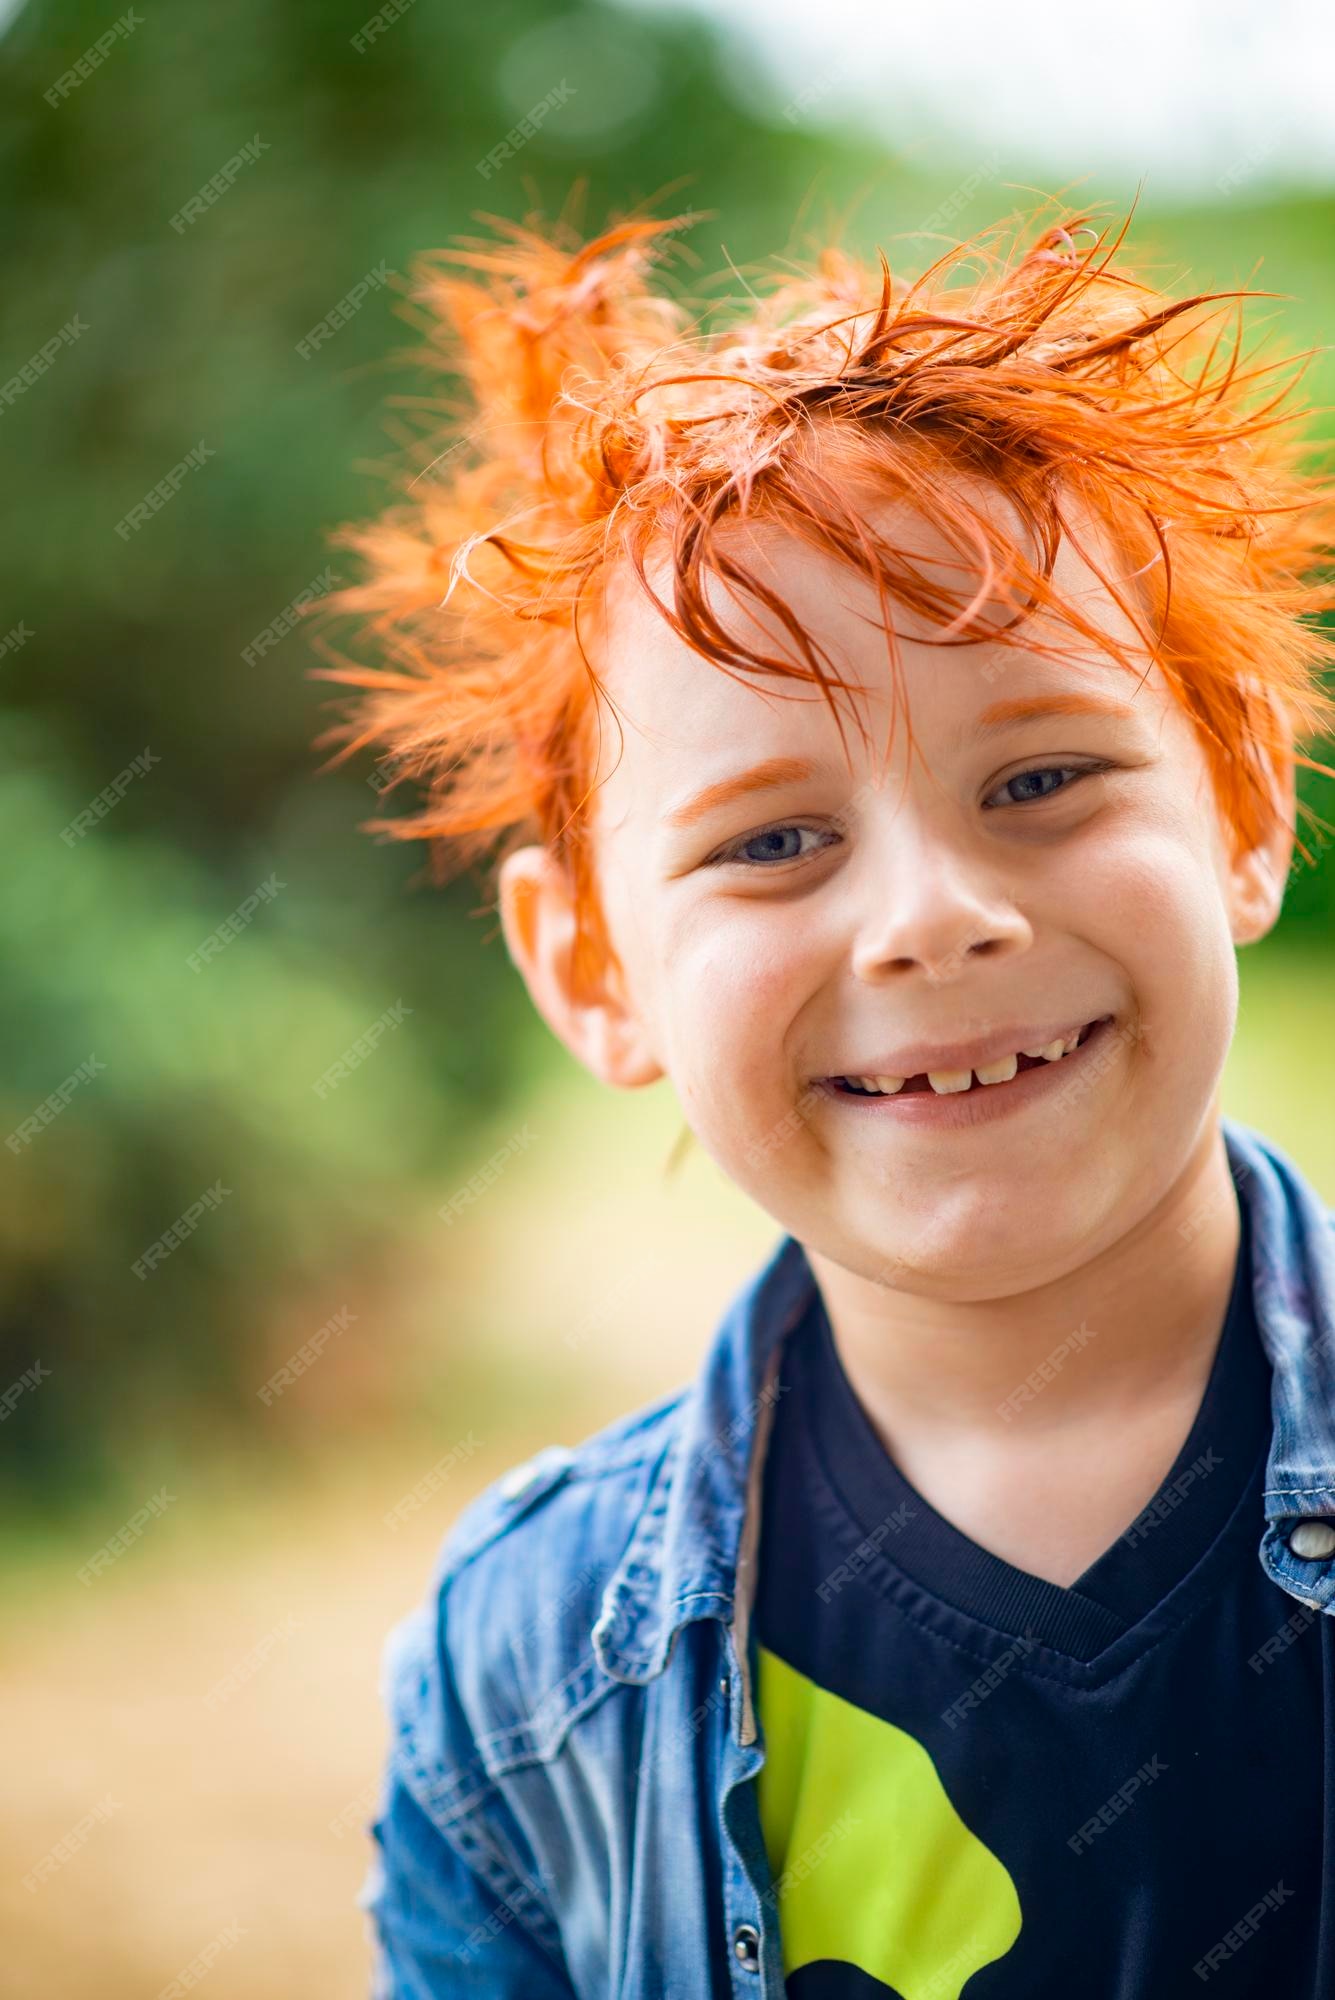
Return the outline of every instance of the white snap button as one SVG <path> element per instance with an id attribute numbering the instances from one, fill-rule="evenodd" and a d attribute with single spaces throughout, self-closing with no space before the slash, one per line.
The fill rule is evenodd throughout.
<path id="1" fill-rule="evenodd" d="M 498 1488 L 503 1498 L 510 1499 L 518 1497 L 530 1486 L 538 1475 L 538 1467 L 530 1461 L 512 1469 L 502 1476 L 498 1483 Z"/>
<path id="2" fill-rule="evenodd" d="M 758 1971 L 760 1958 L 760 1934 L 753 1925 L 743 1924 L 738 1926 L 733 1935 L 733 1947 L 735 1955 L 745 1970 L 753 1972 Z"/>
<path id="3" fill-rule="evenodd" d="M 1301 1558 L 1315 1560 L 1323 1559 L 1335 1554 L 1335 1521 L 1314 1518 L 1298 1522 L 1289 1535 L 1288 1546 L 1293 1553 Z"/>

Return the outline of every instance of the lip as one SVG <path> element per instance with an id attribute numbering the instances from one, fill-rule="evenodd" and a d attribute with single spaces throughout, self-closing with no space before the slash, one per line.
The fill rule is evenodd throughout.
<path id="1" fill-rule="evenodd" d="M 859 1065 L 812 1080 L 817 1084 L 831 1083 L 835 1076 L 885 1076 L 910 1078 L 921 1073 L 976 1069 L 1028 1048 L 1039 1048 L 1074 1035 L 1090 1021 L 1104 1022 L 1111 1017 L 1084 1013 L 1062 1025 L 1024 1025 L 1001 1028 L 983 1040 L 945 1044 L 912 1044 Z"/>
<path id="2" fill-rule="evenodd" d="M 1096 1081 L 1098 1071 L 1088 1074 L 1091 1052 L 1101 1050 L 1118 1031 L 1115 1016 L 1102 1016 L 1076 1049 L 1054 1062 L 1044 1062 L 1018 1072 L 1009 1082 L 972 1087 L 967 1091 L 939 1094 L 931 1090 L 864 1096 L 839 1091 L 830 1079 L 817 1079 L 812 1087 L 831 1102 L 858 1117 L 883 1118 L 937 1130 L 965 1129 L 1002 1119 L 1053 1098 L 1085 1072 L 1082 1094 Z M 1011 1043 L 997 1053 L 1008 1053 L 1018 1045 Z"/>

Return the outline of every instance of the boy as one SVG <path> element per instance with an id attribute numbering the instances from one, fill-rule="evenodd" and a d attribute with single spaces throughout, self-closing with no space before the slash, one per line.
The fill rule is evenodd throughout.
<path id="1" fill-rule="evenodd" d="M 1215 1982 L 1224 1994 L 1335 1994 L 1335 1581 L 1335 1248 L 1323 1203 L 1268 1141 L 1220 1117 L 1218 1089 L 1237 1009 L 1235 950 L 1274 926 L 1295 836 L 1294 741 L 1330 721 L 1315 575 L 1333 539 L 1326 489 L 1300 468 L 1206 299 L 1165 300 L 1119 266 L 1120 245 L 1076 218 L 1019 246 L 971 245 L 910 287 L 834 252 L 709 337 L 647 281 L 662 223 L 628 222 L 580 249 L 528 230 L 455 257 L 484 275 L 469 283 L 428 266 L 424 296 L 455 329 L 478 413 L 461 458 L 352 542 L 373 572 L 338 603 L 370 612 L 394 670 L 336 669 L 368 692 L 343 736 L 382 743 L 431 790 L 420 818 L 371 824 L 435 840 L 460 864 L 508 834 L 497 885 L 506 946 L 554 1034 L 604 1083 L 632 1089 L 669 1076 L 693 1134 L 786 1233 L 728 1307 L 696 1382 L 572 1448 L 554 1445 L 486 1490 L 447 1535 L 428 1594 L 386 1649 L 393 1737 L 367 1886 L 381 1995 L 659 2000 L 758 1995 L 800 2000 L 1165 2000 Z"/>

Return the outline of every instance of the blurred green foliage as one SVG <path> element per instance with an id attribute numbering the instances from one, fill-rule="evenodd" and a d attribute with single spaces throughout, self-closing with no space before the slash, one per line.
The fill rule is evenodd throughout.
<path id="1" fill-rule="evenodd" d="M 0 636 L 22 624 L 33 636 L 0 657 L 0 781 L 3 1125 L 11 1133 L 91 1054 L 103 1065 L 29 1145 L 4 1151 L 0 1210 L 0 1388 L 39 1360 L 53 1372 L 4 1427 L 0 1478 L 48 1502 L 82 1498 L 165 1424 L 248 1433 L 261 1416 L 255 1385 L 346 1297 L 375 1291 L 470 1155 L 470 1135 L 514 1098 L 545 1047 L 473 883 L 424 893 L 420 850 L 367 839 L 358 824 L 384 810 L 365 761 L 319 776 L 312 741 L 332 715 L 301 629 L 250 665 L 242 651 L 331 560 L 326 531 L 383 503 L 374 470 L 413 430 L 405 336 L 383 288 L 309 359 L 296 344 L 366 272 L 477 229 L 476 215 L 569 209 L 589 233 L 635 204 L 702 211 L 675 282 L 726 292 L 759 256 L 792 253 L 845 222 L 849 244 L 916 263 L 932 245 L 892 245 L 976 174 L 977 163 L 819 131 L 790 106 L 763 113 L 737 48 L 692 16 L 503 0 L 482 9 L 419 0 L 367 42 L 368 0 L 150 8 L 64 96 L 44 96 L 110 25 L 105 0 L 28 1 L 4 30 L 6 249 L 0 378 L 8 379 L 76 314 L 87 327 L 3 412 L 9 518 L 0 546 Z M 1335 318 L 1335 203 L 1266 197 L 1244 186 L 1210 209 L 1175 214 L 1145 195 L 1134 228 L 1164 276 L 1198 286 L 1252 281 L 1293 296 L 1276 313 L 1283 346 L 1315 345 Z M 950 225 L 962 234 L 1033 198 L 1021 159 L 988 171 Z M 1335 876 L 1326 864 L 1296 873 L 1284 931 L 1302 943 L 1330 932 Z M 322 1100 L 312 1086 L 325 1067 L 400 999 L 413 1011 L 363 1070 Z M 478 165 L 531 105 L 565 78 L 575 92 L 515 160 L 484 176 Z M 219 1179 L 230 1193 L 146 1280 L 133 1261 Z M 201 441 L 211 452 L 162 509 L 125 537 L 115 524 Z M 200 942 L 271 875 L 284 885 L 213 961 L 190 969 Z M 169 219 L 257 135 L 264 147 L 222 196 L 179 231 Z M 61 833 L 147 747 L 155 761 L 84 834 Z M 1335 372 L 1321 353 L 1306 393 L 1328 403 Z M 1074 198 L 1125 203 L 1131 191 L 1083 185 Z"/>

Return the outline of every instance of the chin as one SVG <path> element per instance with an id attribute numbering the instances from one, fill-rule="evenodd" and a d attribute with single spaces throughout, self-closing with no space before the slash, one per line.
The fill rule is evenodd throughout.
<path id="1" fill-rule="evenodd" d="M 923 1213 L 917 1226 L 898 1220 L 893 1237 L 886 1240 L 883 1228 L 869 1227 L 854 1267 L 896 1289 L 967 1303 L 1006 1296 L 1066 1277 L 1101 1249 L 1103 1216 L 1089 1203 L 1049 1186 L 1027 1190 L 1010 1184 L 999 1198 L 998 1190 L 977 1189 L 975 1199 L 958 1188 L 931 1213 Z"/>

